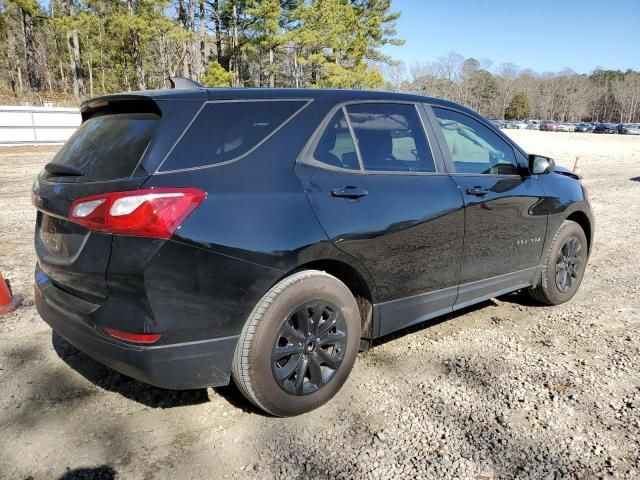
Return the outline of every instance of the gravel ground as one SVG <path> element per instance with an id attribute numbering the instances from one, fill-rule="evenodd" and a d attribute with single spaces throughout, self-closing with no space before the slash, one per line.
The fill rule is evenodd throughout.
<path id="1" fill-rule="evenodd" d="M 571 167 L 576 154 L 581 154 L 582 166 L 597 218 L 595 247 L 581 290 L 571 303 L 551 308 L 534 306 L 522 295 L 510 295 L 383 339 L 370 351 L 360 355 L 349 381 L 333 401 L 311 414 L 289 419 L 269 418 L 250 406 L 233 387 L 174 393 L 147 386 L 97 364 L 51 332 L 35 312 L 31 288 L 34 257 L 32 242 L 34 212 L 29 203 L 29 189 L 34 175 L 50 157 L 51 153 L 2 153 L 0 157 L 0 271 L 12 281 L 15 291 L 25 295 L 25 307 L 0 319 L 0 477 L 13 479 L 208 478 L 288 478 L 561 479 L 640 478 L 640 282 L 638 241 L 640 237 L 640 137 L 523 131 L 508 131 L 529 151 L 554 156 L 559 163 Z"/>

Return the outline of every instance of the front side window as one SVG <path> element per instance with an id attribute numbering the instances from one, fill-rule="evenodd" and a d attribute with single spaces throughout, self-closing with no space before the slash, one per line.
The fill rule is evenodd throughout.
<path id="1" fill-rule="evenodd" d="M 365 170 L 373 171 L 422 172 L 436 172 L 435 166 L 423 127 L 416 106 L 412 104 L 374 103 L 364 103 L 360 104 L 351 104 L 346 107 Z"/>
<path id="2" fill-rule="evenodd" d="M 302 100 L 290 101 L 249 101 L 215 102 L 206 104 L 182 138 L 162 167 L 162 171 L 208 166 L 230 161 L 243 156 L 262 142 L 304 106 L 307 102 Z"/>
<path id="3" fill-rule="evenodd" d="M 494 132 L 479 122 L 466 115 L 445 108 L 432 107 L 434 113 L 437 118 L 457 173 L 507 175 L 516 175 L 520 172 L 513 148 Z"/>

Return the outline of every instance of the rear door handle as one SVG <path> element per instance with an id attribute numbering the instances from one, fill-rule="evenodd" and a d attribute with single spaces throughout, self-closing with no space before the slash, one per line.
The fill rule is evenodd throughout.
<path id="1" fill-rule="evenodd" d="M 336 189 L 331 190 L 331 197 L 345 198 L 355 200 L 365 196 L 369 193 L 367 190 L 358 187 L 352 186 L 345 186 L 347 187 Z"/>
<path id="2" fill-rule="evenodd" d="M 481 187 L 475 186 L 477 187 L 470 188 L 466 190 L 466 193 L 470 195 L 477 196 L 483 196 L 488 194 L 490 190 Z"/>

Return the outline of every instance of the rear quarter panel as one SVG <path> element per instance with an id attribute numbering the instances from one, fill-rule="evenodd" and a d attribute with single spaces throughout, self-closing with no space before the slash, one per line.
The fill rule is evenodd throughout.
<path id="1" fill-rule="evenodd" d="M 167 327 L 177 317 L 188 317 L 183 334 L 191 339 L 238 335 L 255 304 L 280 279 L 303 264 L 321 259 L 335 259 L 349 264 L 367 276 L 358 262 L 334 248 L 313 213 L 302 185 L 294 171 L 296 158 L 323 117 L 333 104 L 314 101 L 248 156 L 224 165 L 155 174 L 145 182 L 144 187 L 198 187 L 207 193 L 207 198 L 183 224 L 170 240 L 160 245 L 136 245 L 136 238 L 119 238 L 114 240 L 112 258 L 109 266 L 108 281 L 118 285 L 117 291 L 138 292 L 145 295 L 151 320 Z"/>

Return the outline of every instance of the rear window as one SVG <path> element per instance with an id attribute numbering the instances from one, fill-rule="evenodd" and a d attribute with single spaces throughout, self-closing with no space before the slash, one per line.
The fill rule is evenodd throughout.
<path id="1" fill-rule="evenodd" d="M 78 169 L 83 173 L 82 178 L 90 180 L 104 180 L 129 177 L 134 173 L 136 167 L 155 132 L 160 117 L 153 113 L 119 113 L 91 117 L 79 127 L 54 157 L 51 163 L 60 164 Z"/>
<path id="2" fill-rule="evenodd" d="M 280 100 L 282 101 L 248 101 L 214 102 L 205 105 L 164 164 L 160 167 L 162 171 L 209 166 L 234 160 L 246 154 L 263 142 L 308 102 L 300 100 L 292 101 Z"/>

